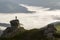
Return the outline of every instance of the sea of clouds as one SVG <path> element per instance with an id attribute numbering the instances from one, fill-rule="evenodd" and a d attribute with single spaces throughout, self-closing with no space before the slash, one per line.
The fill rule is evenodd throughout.
<path id="1" fill-rule="evenodd" d="M 0 0 L 0 6 L 1 4 L 0 9 L 0 24 L 1 24 L 3 25 L 0 25 L 1 28 L 0 29 L 3 30 L 7 28 L 3 26 L 6 26 L 3 24 L 7 24 L 7 25 L 10 24 L 9 21 L 15 19 L 15 16 L 17 16 L 20 21 L 20 23 L 24 24 L 20 26 L 22 26 L 26 29 L 29 29 L 27 30 L 35 28 L 40 28 L 45 26 L 50 23 L 58 21 L 60 21 L 60 0 Z M 7 26 L 9 27 L 11 25 Z"/>

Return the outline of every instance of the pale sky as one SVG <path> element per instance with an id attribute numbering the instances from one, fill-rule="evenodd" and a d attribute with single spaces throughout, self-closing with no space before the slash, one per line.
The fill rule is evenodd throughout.
<path id="1" fill-rule="evenodd" d="M 40 28 L 45 26 L 50 23 L 57 21 L 60 21 L 60 0 L 0 0 L 0 23 L 5 23 L 9 24 L 9 21 L 13 19 L 14 19 L 15 16 L 17 16 L 20 21 L 20 23 L 22 23 L 24 28 L 27 29 Z M 0 24 L 0 26 L 1 26 L 1 25 Z"/>

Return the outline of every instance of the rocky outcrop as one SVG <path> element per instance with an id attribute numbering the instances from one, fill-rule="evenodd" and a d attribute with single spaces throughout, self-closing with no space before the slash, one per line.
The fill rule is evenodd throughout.
<path id="1" fill-rule="evenodd" d="M 7 27 L 6 30 L 4 30 L 2 35 L 0 36 L 5 37 L 12 37 L 16 35 L 17 33 L 25 30 L 23 27 L 21 27 L 18 19 L 14 19 L 16 20 L 12 20 L 10 21 L 11 27 Z"/>

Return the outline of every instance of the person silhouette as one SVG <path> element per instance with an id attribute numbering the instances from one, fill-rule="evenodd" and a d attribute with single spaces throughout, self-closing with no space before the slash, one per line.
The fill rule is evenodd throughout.
<path id="1" fill-rule="evenodd" d="M 17 16 L 15 16 L 16 21 L 17 20 Z"/>

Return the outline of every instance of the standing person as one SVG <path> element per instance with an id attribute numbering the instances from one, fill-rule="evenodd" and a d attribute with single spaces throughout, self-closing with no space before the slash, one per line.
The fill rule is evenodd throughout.
<path id="1" fill-rule="evenodd" d="M 17 19 L 17 16 L 15 16 L 15 19 Z"/>

